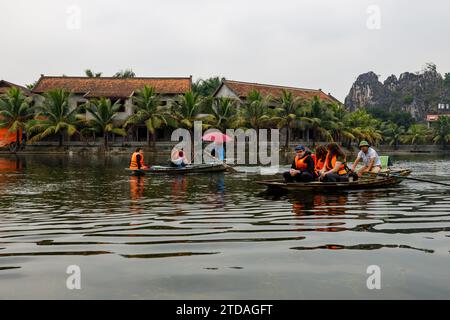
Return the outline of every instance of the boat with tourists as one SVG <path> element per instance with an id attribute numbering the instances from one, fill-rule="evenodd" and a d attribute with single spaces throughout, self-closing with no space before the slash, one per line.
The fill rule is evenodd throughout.
<path id="1" fill-rule="evenodd" d="M 397 185 L 403 181 L 406 177 L 410 175 L 412 171 L 409 169 L 399 169 L 395 170 L 389 170 L 382 173 L 361 178 L 356 181 L 338 182 L 323 182 L 319 181 L 307 182 L 287 182 L 283 179 L 257 181 L 256 183 L 258 184 L 267 186 L 269 190 L 278 191 L 325 191 L 348 190 L 355 190 L 379 188 L 388 188 Z"/>

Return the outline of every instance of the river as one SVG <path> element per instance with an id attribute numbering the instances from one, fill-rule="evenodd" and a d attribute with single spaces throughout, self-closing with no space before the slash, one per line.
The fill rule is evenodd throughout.
<path id="1" fill-rule="evenodd" d="M 110 299 L 407 299 L 442 299 L 450 297 L 450 191 L 441 186 L 408 180 L 391 189 L 319 194 L 308 193 L 284 195 L 266 194 L 265 188 L 253 182 L 272 177 L 259 175 L 254 167 L 240 167 L 237 174 L 219 173 L 204 175 L 131 177 L 123 169 L 129 162 L 126 156 L 103 157 L 95 156 L 28 155 L 18 157 L 2 155 L 0 159 L 0 298 L 81 299 L 97 298 Z M 411 168 L 415 176 L 438 181 L 450 181 L 450 158 L 426 155 L 414 156 L 392 157 L 396 166 Z M 68 290 L 66 282 L 69 276 L 67 268 L 74 265 L 81 271 L 81 289 Z M 367 280 L 371 275 L 369 265 L 378 267 L 380 289 L 368 289 Z M 162 164 L 164 159 L 151 159 Z"/>

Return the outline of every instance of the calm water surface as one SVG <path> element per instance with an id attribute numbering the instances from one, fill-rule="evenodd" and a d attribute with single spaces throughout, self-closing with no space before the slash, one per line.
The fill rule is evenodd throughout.
<path id="1" fill-rule="evenodd" d="M 450 298 L 450 190 L 440 186 L 410 181 L 392 189 L 324 194 L 307 193 L 281 196 L 267 194 L 253 181 L 271 178 L 257 173 L 257 168 L 241 167 L 236 175 L 218 173 L 209 175 L 129 177 L 124 169 L 129 157 L 62 156 L 30 155 L 19 157 L 0 156 L 0 298 L 31 298 L 84 299 L 88 298 L 163 299 L 215 299 L 222 298 L 311 299 Z M 413 168 L 414 174 L 429 179 L 450 182 L 450 159 L 445 157 L 394 157 L 397 166 Z M 67 290 L 66 284 L 68 265 L 78 265 L 81 269 L 81 290 Z M 366 285 L 368 265 L 378 265 L 381 269 L 381 290 L 369 290 Z"/>

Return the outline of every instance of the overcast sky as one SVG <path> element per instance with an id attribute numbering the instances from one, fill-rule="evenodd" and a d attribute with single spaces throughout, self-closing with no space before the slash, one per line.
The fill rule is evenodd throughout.
<path id="1" fill-rule="evenodd" d="M 89 68 L 108 77 L 120 69 L 131 68 L 139 76 L 191 76 L 195 79 L 218 75 L 237 80 L 321 89 L 334 95 L 343 101 L 356 77 L 366 71 L 374 71 L 384 79 L 391 74 L 420 71 L 426 62 L 435 62 L 440 73 L 450 72 L 450 21 L 450 1 L 446 0 L 310 0 L 260 0 L 256 1 L 234 0 L 85 0 L 81 1 L 51 0 L 0 0 L 0 78 L 20 84 L 32 83 L 42 75 L 83 75 L 83 70 Z"/>

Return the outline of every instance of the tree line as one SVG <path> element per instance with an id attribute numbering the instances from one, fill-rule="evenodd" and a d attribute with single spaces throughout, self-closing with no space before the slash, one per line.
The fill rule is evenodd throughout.
<path id="1" fill-rule="evenodd" d="M 151 87 L 146 86 L 136 92 L 131 98 L 136 111 L 120 126 L 115 120 L 121 106 L 119 101 L 114 103 L 108 98 L 93 99 L 73 109 L 69 105 L 70 92 L 58 89 L 48 91 L 42 95 L 42 103 L 34 104 L 32 97 L 27 97 L 19 88 L 12 88 L 0 98 L 0 127 L 16 133 L 15 152 L 21 148 L 20 131 L 24 130 L 30 143 L 52 136 L 57 136 L 61 147 L 64 143 L 64 136 L 72 137 L 75 133 L 85 138 L 94 133 L 102 135 L 104 149 L 108 150 L 109 138 L 112 134 L 126 136 L 128 131 L 144 125 L 147 129 L 147 142 L 149 146 L 155 143 L 157 129 L 182 127 L 192 131 L 194 121 L 201 120 L 203 124 L 203 129 L 216 128 L 224 132 L 227 128 L 234 129 L 240 128 L 265 129 L 276 128 L 285 130 L 284 148 L 288 149 L 293 130 L 307 132 L 311 132 L 311 140 L 313 148 L 319 141 L 339 142 L 346 147 L 350 147 L 359 141 L 366 140 L 373 145 L 384 143 L 397 147 L 401 144 L 411 144 L 415 146 L 432 142 L 447 147 L 450 140 L 450 121 L 448 117 L 440 117 L 432 128 L 416 123 L 404 115 L 391 118 L 383 118 L 373 110 L 361 109 L 350 113 L 343 105 L 322 100 L 317 97 L 307 100 L 294 96 L 290 91 L 282 90 L 280 97 L 263 96 L 259 91 L 252 91 L 241 105 L 234 99 L 223 97 L 215 98 L 211 95 L 222 79 L 217 77 L 198 81 L 193 85 L 193 90 L 170 99 L 167 104 L 162 105 L 162 97 Z M 91 116 L 88 120 L 79 113 L 83 110 Z"/>

